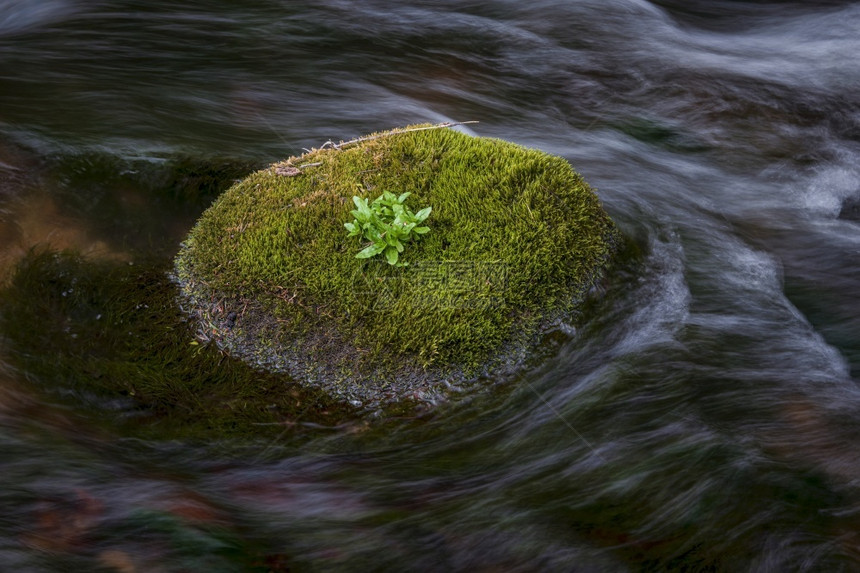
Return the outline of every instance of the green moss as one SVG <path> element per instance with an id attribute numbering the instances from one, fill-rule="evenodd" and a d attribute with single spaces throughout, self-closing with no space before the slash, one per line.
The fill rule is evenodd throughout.
<path id="1" fill-rule="evenodd" d="M 253 174 L 224 193 L 198 221 L 176 259 L 177 277 L 187 302 L 208 334 L 235 353 L 262 367 L 288 371 L 345 397 L 366 401 L 376 396 L 400 396 L 454 379 L 472 376 L 489 366 L 496 368 L 552 320 L 573 315 L 617 247 L 617 231 L 593 191 L 564 159 L 500 140 L 472 137 L 446 128 L 392 132 L 340 147 L 315 150 Z M 413 193 L 406 203 L 415 209 L 431 205 L 430 232 L 407 246 L 403 256 L 411 265 L 397 269 L 373 260 L 356 260 L 357 240 L 348 240 L 343 224 L 351 219 L 352 195 L 374 198 L 385 191 Z M 284 175 L 289 167 L 299 168 L 299 175 Z"/>

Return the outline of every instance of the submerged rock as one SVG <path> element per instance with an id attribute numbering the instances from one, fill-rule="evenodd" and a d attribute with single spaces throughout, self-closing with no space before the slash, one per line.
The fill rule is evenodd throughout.
<path id="1" fill-rule="evenodd" d="M 433 401 L 487 373 L 513 370 L 547 327 L 575 317 L 586 293 L 602 275 L 617 248 L 620 235 L 591 188 L 564 159 L 496 139 L 475 137 L 436 126 L 420 126 L 386 132 L 315 150 L 254 173 L 228 190 L 204 213 L 183 244 L 175 262 L 175 279 L 180 287 L 182 308 L 198 322 L 201 336 L 258 368 L 287 374 L 336 397 L 367 408 L 405 400 Z M 348 236 L 344 224 L 353 221 L 354 195 L 371 201 L 385 192 L 411 194 L 403 201 L 411 212 L 429 206 L 433 210 L 423 224 L 431 230 L 402 243 L 396 267 L 380 256 L 362 259 L 355 255 L 369 243 Z"/>

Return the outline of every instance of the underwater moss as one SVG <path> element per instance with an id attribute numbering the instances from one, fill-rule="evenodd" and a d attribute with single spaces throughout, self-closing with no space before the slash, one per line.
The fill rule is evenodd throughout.
<path id="1" fill-rule="evenodd" d="M 0 293 L 0 336 L 3 340 L 4 362 L 12 365 L 49 402 L 59 400 L 120 432 L 151 438 L 219 439 L 227 436 L 256 439 L 262 436 L 299 435 L 310 429 L 336 427 L 356 419 L 353 409 L 316 388 L 305 387 L 282 375 L 259 372 L 243 362 L 224 355 L 214 344 L 203 344 L 194 339 L 195 328 L 175 304 L 179 289 L 167 277 L 172 260 L 136 258 L 134 263 L 89 260 L 74 253 L 34 250 L 19 263 L 16 273 Z"/>
<path id="2" fill-rule="evenodd" d="M 497 139 L 474 137 L 449 129 L 421 129 L 417 125 L 311 151 L 256 172 L 227 190 L 200 218 L 176 257 L 175 278 L 182 291 L 182 307 L 196 318 L 202 336 L 257 367 L 282 372 L 358 405 L 392 402 L 408 396 L 432 401 L 448 388 L 483 374 L 512 368 L 541 332 L 560 319 L 574 319 L 587 291 L 601 277 L 619 243 L 619 233 L 585 180 L 562 158 Z M 402 256 L 410 265 L 396 268 L 378 259 L 355 259 L 361 244 L 348 237 L 343 224 L 352 221 L 353 195 L 373 199 L 386 191 L 399 195 L 408 192 L 409 208 L 433 207 L 426 224 L 432 230 L 407 245 Z"/>

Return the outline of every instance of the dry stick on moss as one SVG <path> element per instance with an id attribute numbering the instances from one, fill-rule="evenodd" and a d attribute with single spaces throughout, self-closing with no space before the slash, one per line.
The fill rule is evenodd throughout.
<path id="1" fill-rule="evenodd" d="M 480 123 L 474 119 L 470 121 L 456 122 L 445 122 L 430 126 L 410 128 L 405 128 L 397 129 L 373 135 L 362 137 L 339 143 L 335 143 L 329 140 L 322 145 L 319 149 L 323 149 L 328 146 L 336 149 L 341 149 L 348 146 L 389 136 L 410 132 L 429 130 L 433 129 L 448 128 L 462 125 Z"/>

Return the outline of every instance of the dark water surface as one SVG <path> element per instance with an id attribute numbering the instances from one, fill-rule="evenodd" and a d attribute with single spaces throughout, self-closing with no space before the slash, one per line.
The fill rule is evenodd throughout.
<path id="1" fill-rule="evenodd" d="M 44 346 L 4 347 L 0 373 L 0 566 L 3 571 L 858 571 L 860 563 L 860 2 L 627 1 L 291 2 L 0 0 L 0 264 L 6 277 L 31 246 L 78 250 L 91 260 L 123 269 L 146 251 L 168 262 L 197 216 L 229 181 L 258 166 L 324 143 L 410 123 L 477 119 L 473 134 L 499 137 L 564 156 L 596 187 L 607 210 L 642 251 L 641 263 L 621 270 L 586 322 L 511 385 L 445 404 L 431 415 L 384 427 L 300 425 L 255 441 L 160 439 L 112 430 L 64 394 L 65 372 L 20 367 L 53 359 Z"/>

